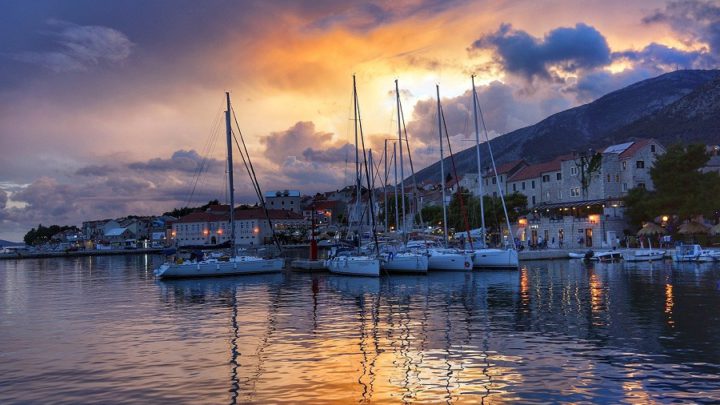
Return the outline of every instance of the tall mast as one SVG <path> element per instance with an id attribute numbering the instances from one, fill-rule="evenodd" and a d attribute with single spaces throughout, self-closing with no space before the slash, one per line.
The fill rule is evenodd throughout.
<path id="1" fill-rule="evenodd" d="M 394 189 L 395 211 L 395 222 L 396 232 L 399 232 L 400 225 L 399 218 L 399 214 L 398 189 L 397 185 L 398 183 L 397 160 L 397 144 L 393 142 L 393 152 L 394 174 Z"/>
<path id="2" fill-rule="evenodd" d="M 354 118 L 354 130 L 355 152 L 355 172 L 356 194 L 356 200 L 354 209 L 355 211 L 355 218 L 357 222 L 357 231 L 359 237 L 361 227 L 359 215 L 359 204 L 361 191 L 361 187 L 359 165 L 358 129 L 357 116 L 357 103 L 356 80 L 355 75 L 353 75 L 353 96 Z"/>
<path id="3" fill-rule="evenodd" d="M 402 214 L 402 220 L 403 240 L 405 240 L 404 234 L 407 228 L 406 219 L 406 215 L 404 181 L 403 141 L 402 135 L 401 122 L 401 110 L 400 103 L 399 86 L 397 78 L 395 81 L 397 107 L 398 125 L 399 156 L 400 174 L 400 178 Z"/>
<path id="4" fill-rule="evenodd" d="M 226 117 L 226 127 L 227 149 L 228 180 L 229 185 L 230 221 L 230 238 L 233 256 L 235 253 L 235 234 L 234 211 L 234 186 L 233 171 L 232 148 L 232 141 L 231 118 L 230 119 L 231 109 L 229 92 L 226 92 L 226 103 L 227 109 L 225 113 Z"/>
<path id="5" fill-rule="evenodd" d="M 384 230 L 387 234 L 389 228 L 388 225 L 388 215 L 389 213 L 387 203 L 388 205 L 387 194 L 388 172 L 387 159 L 388 161 L 387 139 L 385 139 L 384 144 L 384 181 L 383 185 L 384 201 L 384 220 L 385 218 L 384 225 Z"/>
<path id="6" fill-rule="evenodd" d="M 485 235 L 486 229 L 484 213 L 484 207 L 483 194 L 481 157 L 480 150 L 479 127 L 477 112 L 477 99 L 476 90 L 474 82 L 474 75 L 471 76 L 472 84 L 473 111 L 475 130 L 477 164 L 478 178 L 478 194 L 480 201 L 480 208 L 481 224 L 482 228 L 481 233 L 481 239 L 480 248 L 485 247 L 486 239 Z"/>
<path id="7" fill-rule="evenodd" d="M 447 247 L 448 236 L 447 219 L 446 205 L 445 184 L 443 147 L 442 126 L 441 108 L 440 101 L 439 85 L 436 85 L 437 101 L 437 113 L 439 134 L 440 146 L 440 156 L 441 178 L 442 201 L 443 213 L 444 241 L 444 246 Z"/>

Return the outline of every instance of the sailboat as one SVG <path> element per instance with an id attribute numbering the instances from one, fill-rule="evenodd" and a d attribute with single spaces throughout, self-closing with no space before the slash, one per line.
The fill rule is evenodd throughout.
<path id="1" fill-rule="evenodd" d="M 472 269 L 472 254 L 455 249 L 451 249 L 447 247 L 448 234 L 447 219 L 447 212 L 445 190 L 445 182 L 442 129 L 442 114 L 440 100 L 439 86 L 436 86 L 437 96 L 437 110 L 440 145 L 441 188 L 442 192 L 443 226 L 444 226 L 443 241 L 443 247 L 428 249 L 429 258 L 428 263 L 429 270 L 460 271 L 468 271 Z"/>
<path id="2" fill-rule="evenodd" d="M 157 278 L 165 278 L 201 277 L 214 276 L 226 276 L 278 272 L 284 268 L 284 258 L 265 258 L 248 255 L 236 255 L 236 241 L 234 217 L 234 193 L 232 151 L 231 105 L 229 93 L 226 93 L 226 99 L 227 109 L 225 113 L 226 123 L 228 180 L 230 207 L 229 213 L 230 229 L 230 244 L 232 248 L 232 256 L 227 258 L 213 258 L 198 260 L 180 260 L 173 262 L 166 262 L 153 272 Z"/>
<path id="3" fill-rule="evenodd" d="M 362 232 L 360 232 L 361 221 L 360 219 L 359 210 L 362 191 L 361 182 L 362 175 L 359 154 L 359 150 L 360 146 L 358 140 L 359 128 L 361 137 L 362 135 L 360 123 L 358 100 L 355 76 L 353 76 L 353 91 L 355 146 L 355 164 L 356 184 L 355 217 L 358 221 L 357 230 L 357 251 L 337 253 L 325 262 L 326 266 L 331 273 L 348 275 L 378 277 L 380 274 L 380 261 L 377 257 L 367 254 L 361 254 L 362 242 Z M 368 180 L 368 190 L 372 190 L 369 175 L 365 174 Z M 373 225 L 372 233 L 376 241 L 375 245 L 377 248 L 377 239 L 375 230 Z M 370 193 L 369 209 L 372 210 L 372 193 Z M 374 216 L 371 212 L 370 218 L 374 221 Z M 365 152 L 363 147 L 363 161 L 365 158 Z M 368 162 L 364 161 L 366 170 Z"/>
<path id="4" fill-rule="evenodd" d="M 398 126 L 398 139 L 400 147 L 400 151 L 399 155 L 400 159 L 400 180 L 402 212 L 402 225 L 396 220 L 397 225 L 401 231 L 402 242 L 399 249 L 394 245 L 386 245 L 386 250 L 380 252 L 381 264 L 382 269 L 390 272 L 407 273 L 427 273 L 428 269 L 428 255 L 422 252 L 408 250 L 405 244 L 407 237 L 407 228 L 404 181 L 403 148 L 407 139 L 403 140 L 401 109 L 398 80 L 395 80 L 397 110 Z M 397 174 L 397 160 L 395 162 L 396 167 L 395 171 Z M 398 204 L 396 194 L 395 204 Z M 399 215 L 396 208 L 396 216 Z"/>
<path id="5" fill-rule="evenodd" d="M 478 116 L 477 94 L 474 82 L 474 76 L 471 76 L 472 83 L 473 113 L 475 129 L 476 143 L 476 150 L 478 177 L 478 193 L 480 200 L 481 235 L 479 248 L 473 250 L 473 266 L 477 268 L 503 268 L 517 269 L 519 265 L 518 254 L 514 247 L 505 249 L 499 249 L 487 248 L 485 245 L 485 235 L 486 229 L 483 202 L 483 186 L 481 169 L 479 129 Z M 495 167 L 494 158 L 492 161 L 499 193 L 504 211 L 509 233 L 511 230 L 504 198 L 504 194 L 500 186 L 500 181 Z M 489 139 L 487 139 L 488 146 L 490 148 Z M 490 155 L 492 159 L 492 152 L 490 149 Z"/>

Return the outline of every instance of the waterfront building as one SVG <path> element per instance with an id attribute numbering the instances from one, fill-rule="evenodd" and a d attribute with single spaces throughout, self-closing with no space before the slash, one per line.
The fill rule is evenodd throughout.
<path id="1" fill-rule="evenodd" d="M 180 218 L 172 224 L 171 239 L 176 247 L 188 246 L 209 246 L 222 244 L 230 240 L 229 205 L 213 205 L 203 212 L 194 212 Z M 235 224 L 235 240 L 237 245 L 243 246 L 257 246 L 272 243 L 272 232 L 266 218 L 264 209 L 237 207 L 234 212 Z M 276 232 L 307 227 L 307 223 L 302 215 L 288 210 L 267 209 Z"/>
<path id="2" fill-rule="evenodd" d="M 632 188 L 641 187 L 650 190 L 655 189 L 649 171 L 657 156 L 665 152 L 663 146 L 650 138 L 608 146 L 600 151 L 600 163 L 592 170 L 587 169 L 595 152 L 579 153 L 561 156 L 550 162 L 525 166 L 509 177 L 506 193 L 519 192 L 527 196 L 530 213 L 514 225 L 513 236 L 528 246 L 544 244 L 550 247 L 589 248 L 611 248 L 619 245 L 628 231 L 624 216 L 622 200 Z"/>
<path id="3" fill-rule="evenodd" d="M 265 195 L 265 204 L 269 209 L 286 210 L 301 214 L 302 214 L 301 199 L 301 195 L 299 191 L 293 190 L 284 190 L 282 191 L 277 191 L 267 192 Z"/>

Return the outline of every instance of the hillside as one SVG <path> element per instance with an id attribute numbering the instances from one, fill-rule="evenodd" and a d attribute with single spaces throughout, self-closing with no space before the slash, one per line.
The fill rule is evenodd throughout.
<path id="1" fill-rule="evenodd" d="M 720 91 L 720 70 L 683 70 L 669 73 L 639 82 L 608 94 L 590 103 L 557 113 L 532 126 L 522 128 L 493 139 L 491 143 L 497 164 L 523 158 L 530 162 L 541 162 L 572 151 L 605 146 L 614 143 L 620 143 L 634 137 L 653 137 L 664 143 L 673 143 L 671 139 L 681 139 L 687 141 L 717 142 L 718 114 Z M 477 170 L 474 148 L 471 147 L 455 154 L 458 175 Z M 439 181 L 439 161 L 417 173 L 419 181 L 431 178 Z M 484 166 L 490 165 L 486 148 L 482 148 Z"/>

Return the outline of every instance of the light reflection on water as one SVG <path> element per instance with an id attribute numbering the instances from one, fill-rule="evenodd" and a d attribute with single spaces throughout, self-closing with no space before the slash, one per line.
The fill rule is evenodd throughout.
<path id="1" fill-rule="evenodd" d="M 720 401 L 720 266 L 703 264 L 586 264 L 564 261 L 532 263 L 515 272 L 431 273 L 426 276 L 391 276 L 378 279 L 292 273 L 211 279 L 155 281 L 151 273 L 159 258 L 142 256 L 0 261 L 0 402 L 225 403 L 309 402 L 314 403 L 365 402 L 380 403 L 621 402 Z"/>

